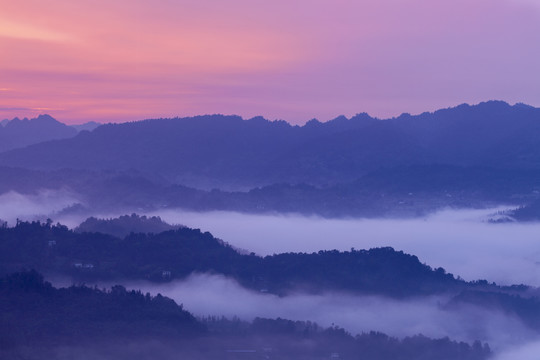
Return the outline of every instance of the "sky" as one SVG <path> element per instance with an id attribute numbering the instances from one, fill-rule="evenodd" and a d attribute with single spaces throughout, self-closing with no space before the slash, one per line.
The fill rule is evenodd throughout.
<path id="1" fill-rule="evenodd" d="M 74 124 L 88 121 L 119 122 L 151 118 L 220 113 L 241 115 L 246 118 L 261 115 L 269 119 L 282 119 L 298 125 L 316 117 L 322 121 L 363 112 L 382 118 L 396 116 L 403 112 L 419 113 L 457 105 L 494 99 L 540 105 L 540 0 L 264 0 L 76 0 L 0 0 L 0 119 L 50 114 L 62 122 Z"/>

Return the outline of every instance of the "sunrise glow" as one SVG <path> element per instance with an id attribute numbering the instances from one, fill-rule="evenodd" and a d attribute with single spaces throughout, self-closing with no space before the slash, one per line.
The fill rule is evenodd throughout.
<path id="1" fill-rule="evenodd" d="M 214 113 L 236 114 L 246 117 L 261 115 L 271 119 L 284 119 L 293 123 L 302 123 L 314 117 L 325 120 L 344 114 L 348 116 L 365 111 L 375 116 L 387 117 L 406 112 L 416 113 L 459 104 L 494 99 L 540 105 L 540 7 L 533 1 L 501 0 L 460 0 L 449 2 L 428 0 L 304 1 L 291 2 L 280 0 L 270 2 L 241 0 L 221 1 L 75 1 L 1 0 L 0 8 L 0 118 L 32 117 L 45 111 L 68 124 L 88 121 L 117 122 L 147 118 Z"/>

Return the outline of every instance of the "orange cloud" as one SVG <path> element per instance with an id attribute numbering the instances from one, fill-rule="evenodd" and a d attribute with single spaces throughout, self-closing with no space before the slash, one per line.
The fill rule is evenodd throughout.
<path id="1" fill-rule="evenodd" d="M 8 20 L 4 18 L 0 18 L 0 37 L 19 39 L 60 42 L 67 42 L 74 41 L 72 34 L 59 32 L 49 29 L 36 27 L 32 25 Z"/>

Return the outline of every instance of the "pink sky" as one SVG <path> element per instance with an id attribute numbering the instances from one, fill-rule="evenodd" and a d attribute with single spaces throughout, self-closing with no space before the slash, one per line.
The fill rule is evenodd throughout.
<path id="1" fill-rule="evenodd" d="M 314 117 L 324 121 L 342 114 L 351 116 L 362 111 L 380 117 L 391 117 L 403 112 L 418 113 L 456 105 L 494 99 L 540 105 L 540 1 L 534 0 L 229 0 L 82 0 L 0 0 L 0 119 L 48 113 L 67 124 L 93 120 L 105 122 L 214 113 L 237 114 L 247 118 L 258 115 L 271 119 L 283 119 L 293 123 L 302 123 Z"/>

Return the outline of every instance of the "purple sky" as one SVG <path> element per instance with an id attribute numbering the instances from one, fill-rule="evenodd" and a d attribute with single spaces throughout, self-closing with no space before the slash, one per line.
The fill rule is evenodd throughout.
<path id="1" fill-rule="evenodd" d="M 540 105 L 540 1 L 534 0 L 299 0 L 295 1 L 229 0 L 146 0 L 18 1 L 0 0 L 0 119 L 49 113 L 65 123 L 78 123 L 91 120 L 106 122 L 213 113 L 237 114 L 246 117 L 262 115 L 270 119 L 284 119 L 293 123 L 302 123 L 314 117 L 324 121 L 342 114 L 350 116 L 363 111 L 379 117 L 395 116 L 403 112 L 418 113 L 456 105 L 494 99 Z"/>

